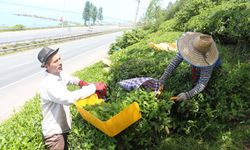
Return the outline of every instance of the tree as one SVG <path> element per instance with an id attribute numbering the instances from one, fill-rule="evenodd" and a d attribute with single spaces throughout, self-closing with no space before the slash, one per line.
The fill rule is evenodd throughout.
<path id="1" fill-rule="evenodd" d="M 89 21 L 92 20 L 92 25 L 94 25 L 97 19 L 101 21 L 103 20 L 103 16 L 102 14 L 103 10 L 101 6 L 97 11 L 97 7 L 93 5 L 94 4 L 88 1 L 86 1 L 85 6 L 83 12 L 82 18 L 84 19 L 84 23 L 85 25 L 89 24 Z"/>
<path id="2" fill-rule="evenodd" d="M 14 30 L 24 30 L 25 28 L 25 26 L 21 24 L 17 24 L 11 28 Z"/>
<path id="3" fill-rule="evenodd" d="M 93 6 L 92 9 L 91 13 L 92 23 L 95 24 L 97 16 L 97 10 L 96 6 Z"/>
<path id="4" fill-rule="evenodd" d="M 169 20 L 175 17 L 176 13 L 182 8 L 186 0 L 177 0 L 175 3 L 169 2 L 167 7 L 165 11 L 165 20 Z"/>
<path id="5" fill-rule="evenodd" d="M 91 4 L 93 4 L 88 1 L 86 1 L 83 12 L 82 18 L 84 21 L 84 25 L 87 25 L 87 22 L 90 21 L 91 8 Z"/>
<path id="6" fill-rule="evenodd" d="M 103 11 L 102 7 L 99 7 L 97 14 L 97 19 L 101 22 L 103 19 Z"/>
<path id="7" fill-rule="evenodd" d="M 144 22 L 146 27 L 151 27 L 156 28 L 158 27 L 160 23 L 164 21 L 164 12 L 161 8 L 159 2 L 160 4 L 160 0 L 151 0 L 151 1 L 147 9 L 145 19 L 144 17 Z"/>

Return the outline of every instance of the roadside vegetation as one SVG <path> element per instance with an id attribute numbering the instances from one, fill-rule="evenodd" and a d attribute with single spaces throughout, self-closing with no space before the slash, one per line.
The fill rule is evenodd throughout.
<path id="1" fill-rule="evenodd" d="M 135 101 L 139 103 L 142 115 L 141 119 L 113 138 L 109 137 L 87 122 L 81 117 L 74 106 L 71 107 L 73 118 L 73 123 L 72 130 L 69 136 L 70 149 L 111 149 L 124 150 L 131 149 L 188 150 L 192 149 L 203 150 L 223 150 L 230 149 L 241 150 L 250 149 L 250 98 L 249 94 L 250 88 L 250 59 L 249 36 L 248 32 L 249 24 L 250 5 L 248 1 L 240 0 L 180 0 L 173 4 L 165 10 L 159 9 L 157 0 L 152 0 L 148 10 L 152 9 L 156 11 L 148 11 L 148 19 L 155 15 L 155 21 L 150 22 L 145 18 L 144 28 L 135 29 L 129 32 L 125 32 L 124 35 L 111 45 L 109 53 L 111 62 L 110 71 L 108 72 L 104 70 L 104 64 L 100 62 L 85 69 L 75 72 L 74 75 L 89 82 L 103 81 L 108 84 L 109 111 L 106 112 L 111 115 L 118 110 Z M 159 78 L 170 61 L 175 56 L 176 52 L 156 51 L 147 45 L 151 42 L 157 43 L 166 42 L 175 42 L 181 34 L 186 31 L 194 31 L 212 34 L 216 41 L 222 63 L 220 67 L 215 69 L 208 85 L 205 90 L 188 101 L 180 103 L 175 103 L 169 98 L 192 87 L 190 66 L 186 63 L 182 63 L 168 80 L 163 93 L 158 99 L 150 92 L 146 92 L 141 89 L 129 92 L 120 88 L 117 83 L 122 80 L 137 77 L 148 77 Z M 41 129 L 41 118 L 39 95 L 37 95 L 24 106 L 23 110 L 18 113 L 10 119 L 0 125 L 0 147 L 3 149 L 43 149 Z M 101 110 L 93 108 L 93 113 L 97 113 Z M 79 87 L 69 86 L 70 91 Z"/>

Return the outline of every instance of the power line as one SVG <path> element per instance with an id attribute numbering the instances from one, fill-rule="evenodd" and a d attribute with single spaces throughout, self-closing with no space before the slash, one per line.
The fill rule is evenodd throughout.
<path id="1" fill-rule="evenodd" d="M 19 6 L 31 8 L 31 7 L 34 8 L 43 10 L 47 10 L 59 12 L 64 12 L 74 14 L 81 14 L 79 12 L 67 11 L 68 10 L 64 11 L 66 10 L 55 9 L 43 7 L 30 5 L 23 4 L 17 3 L 8 2 L 0 1 L 0 3 L 10 5 Z"/>

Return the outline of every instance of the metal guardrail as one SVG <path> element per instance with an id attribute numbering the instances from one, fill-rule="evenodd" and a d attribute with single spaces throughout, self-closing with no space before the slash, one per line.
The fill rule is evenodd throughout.
<path id="1" fill-rule="evenodd" d="M 126 29 L 119 29 L 115 30 L 112 30 L 100 32 L 97 32 L 81 34 L 66 36 L 57 37 L 51 38 L 39 39 L 26 41 L 24 42 L 17 42 L 10 44 L 8 44 L 0 45 L 0 54 L 3 54 L 15 51 L 24 50 L 25 50 L 41 46 L 45 46 L 51 44 L 60 43 L 58 42 L 63 42 L 67 41 L 80 39 L 92 36 L 104 34 L 116 32 L 124 30 L 128 30 Z M 32 44 L 33 43 L 35 44 Z"/>

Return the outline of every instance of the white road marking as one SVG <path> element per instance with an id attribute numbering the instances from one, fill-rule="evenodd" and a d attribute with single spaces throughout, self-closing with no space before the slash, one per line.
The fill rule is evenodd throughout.
<path id="1" fill-rule="evenodd" d="M 12 70 L 25 65 L 34 63 L 34 61 L 30 61 L 20 64 L 12 66 L 7 68 L 7 70 Z"/>
<path id="2" fill-rule="evenodd" d="M 31 75 L 16 81 L 9 84 L 5 86 L 1 87 L 0 86 L 0 90 L 2 90 L 16 84 L 21 82 L 36 75 L 45 71 L 42 71 L 44 70 L 40 71 Z"/>

